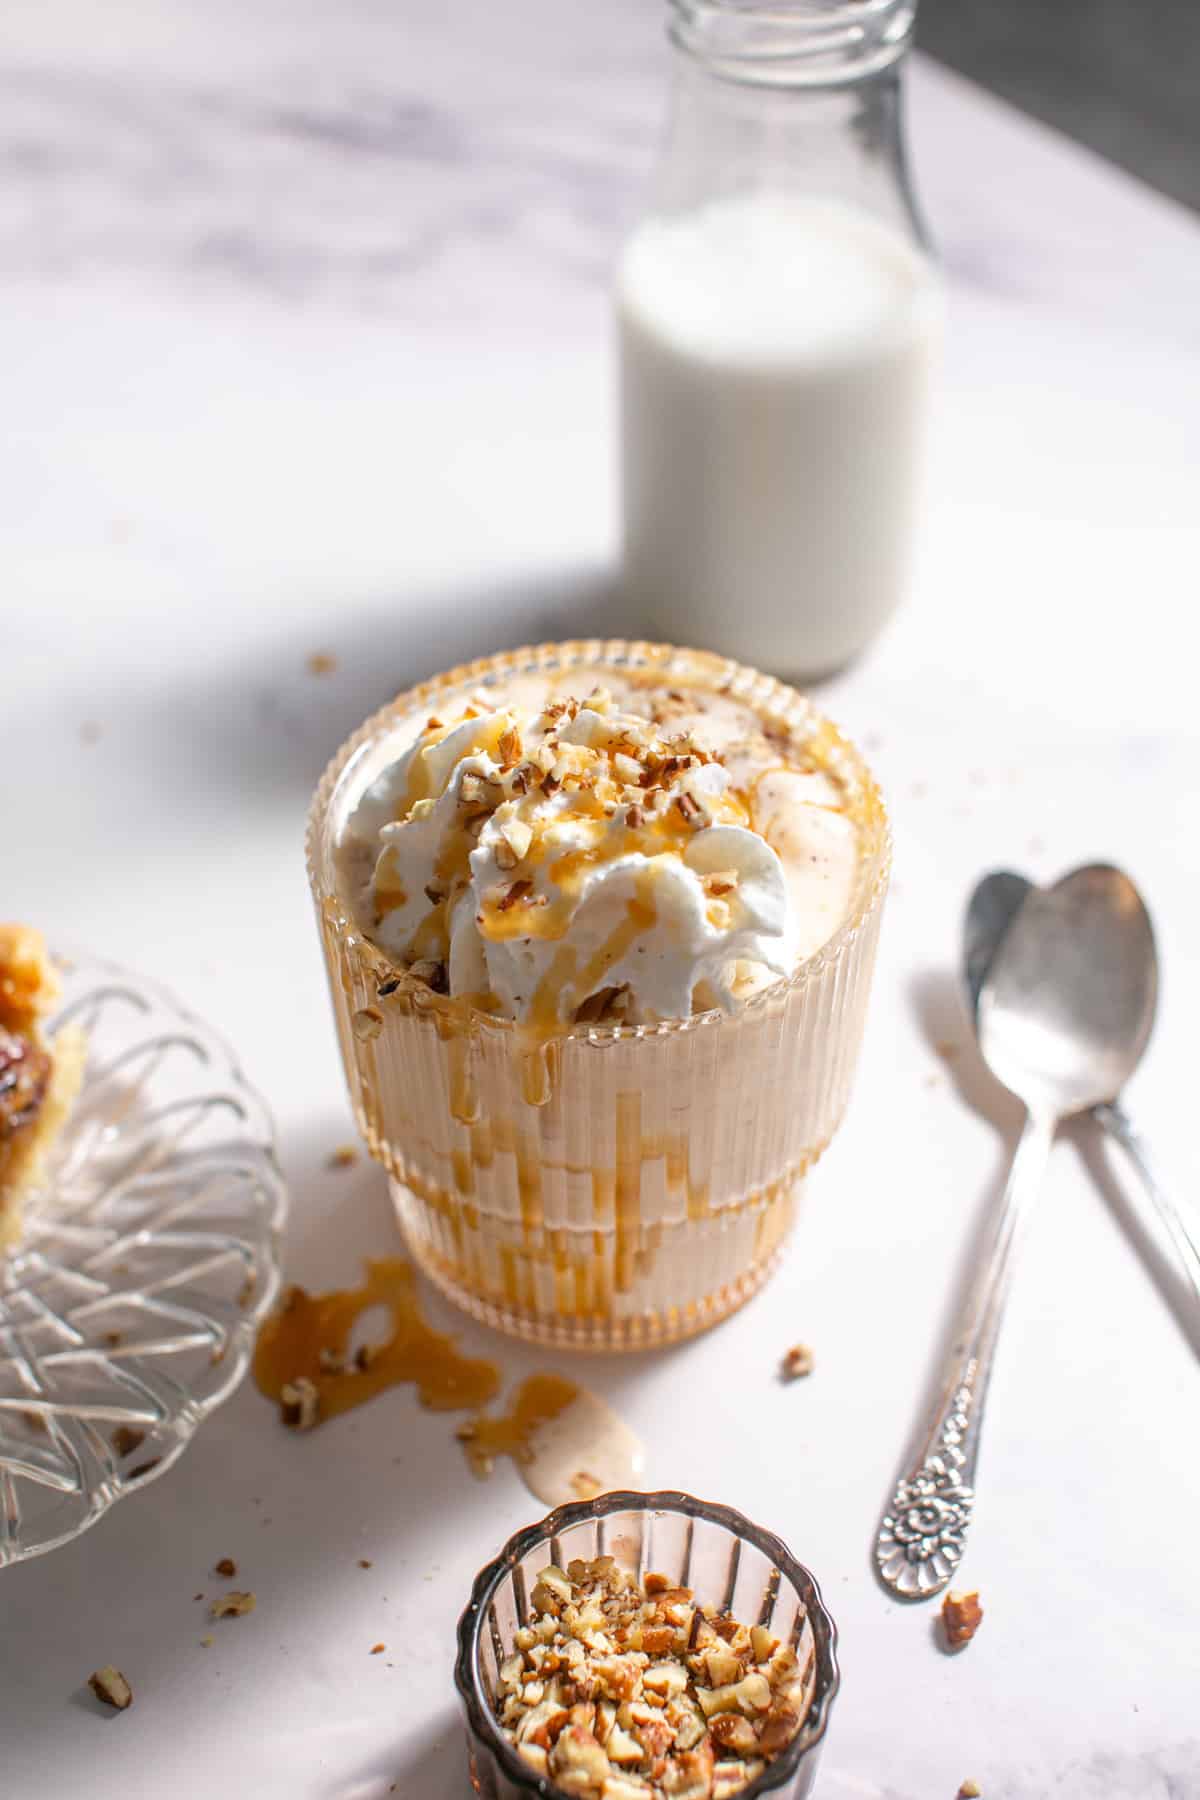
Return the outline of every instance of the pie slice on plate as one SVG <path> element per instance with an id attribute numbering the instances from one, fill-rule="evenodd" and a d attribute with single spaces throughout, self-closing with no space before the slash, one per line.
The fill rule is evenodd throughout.
<path id="1" fill-rule="evenodd" d="M 20 1234 L 24 1200 L 38 1189 L 44 1178 L 46 1154 L 66 1118 L 80 1086 L 85 1060 L 85 1036 L 78 1026 L 67 1026 L 51 1039 L 44 1030 L 44 1022 L 59 993 L 58 978 L 41 934 L 29 926 L 0 923 L 0 1253 L 16 1244 Z"/>

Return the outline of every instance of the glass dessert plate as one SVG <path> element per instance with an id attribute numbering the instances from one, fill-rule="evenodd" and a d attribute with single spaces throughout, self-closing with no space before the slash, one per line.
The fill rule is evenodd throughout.
<path id="1" fill-rule="evenodd" d="M 204 1418 L 235 1390 L 248 1366 L 257 1331 L 280 1286 L 279 1240 L 287 1204 L 269 1114 L 221 1040 L 159 987 L 134 974 L 87 957 L 58 957 L 63 991 L 47 1035 L 75 1022 L 87 1033 L 87 1060 L 80 1093 L 52 1150 L 46 1186 L 29 1198 L 22 1241 L 0 1261 L 0 1566 L 48 1551 L 76 1537 L 119 1499 L 170 1468 Z"/>

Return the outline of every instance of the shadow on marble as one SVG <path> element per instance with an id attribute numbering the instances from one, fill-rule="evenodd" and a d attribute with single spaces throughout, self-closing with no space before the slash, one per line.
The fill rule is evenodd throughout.
<path id="1" fill-rule="evenodd" d="M 1008 1138 L 1018 1134 L 1025 1112 L 1020 1102 L 999 1083 L 986 1064 L 979 1049 L 958 974 L 940 969 L 923 971 L 911 983 L 910 996 L 920 1030 L 949 1073 L 955 1091 L 968 1107 Z"/>
<path id="2" fill-rule="evenodd" d="M 88 1683 L 85 1682 L 69 1694 L 69 1704 L 79 1709 L 91 1717 L 110 1723 L 121 1717 L 121 1709 L 102 1703 L 93 1691 Z"/>
<path id="3" fill-rule="evenodd" d="M 377 1755 L 366 1769 L 321 1789 L 322 1800 L 400 1800 L 458 1800 L 469 1791 L 468 1763 L 464 1730 L 458 1713 L 446 1712 L 426 1728 L 418 1745 L 397 1750 L 394 1762 L 390 1756 Z"/>
<path id="4" fill-rule="evenodd" d="M 1196 1356 L 1200 1359 L 1200 1318 L 1194 1294 L 1160 1231 L 1154 1223 L 1150 1200 L 1143 1197 L 1137 1179 L 1119 1152 L 1111 1150 L 1099 1128 L 1091 1120 L 1075 1119 L 1064 1128 L 1093 1182 L 1109 1208 L 1128 1245 L 1162 1299 L 1184 1339 Z"/>
<path id="5" fill-rule="evenodd" d="M 212 675 L 126 696 L 125 717 L 153 749 L 161 781 L 237 790 L 239 806 L 274 805 L 282 795 L 305 803 L 330 757 L 363 720 L 403 689 L 466 660 L 548 639 L 619 634 L 629 619 L 612 576 L 604 569 L 566 569 L 525 582 L 450 588 L 383 601 L 347 602 L 324 620 L 281 631 L 268 650 L 235 661 L 214 680 Z M 331 659 L 322 673 L 310 659 Z"/>

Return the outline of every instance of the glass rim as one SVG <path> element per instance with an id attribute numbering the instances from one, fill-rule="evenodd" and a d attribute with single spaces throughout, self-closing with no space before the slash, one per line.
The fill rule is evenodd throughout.
<path id="1" fill-rule="evenodd" d="M 573 639 L 533 644 L 471 660 L 404 690 L 370 715 L 330 758 L 308 808 L 305 863 L 312 892 L 346 949 L 358 949 L 386 989 L 385 996 L 402 991 L 418 1012 L 470 1020 L 474 1027 L 502 1034 L 529 1035 L 520 1021 L 496 1017 L 453 996 L 438 994 L 364 935 L 340 892 L 321 839 L 329 809 L 364 757 L 406 713 L 422 710 L 452 689 L 490 677 L 530 672 L 531 667 L 664 665 L 683 654 L 701 667 L 714 686 L 729 682 L 752 708 L 820 732 L 830 757 L 850 766 L 877 836 L 869 851 L 861 851 L 853 902 L 835 931 L 814 953 L 740 1003 L 734 1014 L 713 1007 L 682 1018 L 635 1025 L 567 1024 L 546 1034 L 547 1041 L 600 1045 L 725 1027 L 817 981 L 831 965 L 842 962 L 884 901 L 891 870 L 892 844 L 889 816 L 878 783 L 858 747 L 797 688 L 747 665 L 710 651 L 643 640 Z"/>
<path id="2" fill-rule="evenodd" d="M 769 0 L 668 0 L 668 37 L 674 48 L 697 61 L 706 71 L 729 81 L 751 85 L 817 87 L 849 84 L 892 66 L 907 51 L 913 32 L 919 0 Z"/>
<path id="3" fill-rule="evenodd" d="M 823 1740 L 841 1680 L 837 1656 L 837 1629 L 812 1572 L 794 1557 L 782 1539 L 756 1524 L 734 1508 L 701 1500 L 679 1489 L 645 1493 L 617 1489 L 592 1500 L 568 1503 L 512 1534 L 495 1558 L 479 1571 L 458 1624 L 454 1679 L 473 1734 L 486 1744 L 512 1782 L 528 1793 L 555 1800 L 562 1794 L 549 1777 L 536 1775 L 505 1737 L 485 1697 L 479 1667 L 479 1644 L 488 1609 L 504 1577 L 532 1550 L 577 1524 L 623 1512 L 667 1512 L 711 1523 L 760 1550 L 793 1586 L 812 1625 L 816 1673 L 812 1701 L 799 1731 L 782 1752 L 736 1798 L 748 1800 L 775 1792 L 798 1772 L 805 1757 Z"/>

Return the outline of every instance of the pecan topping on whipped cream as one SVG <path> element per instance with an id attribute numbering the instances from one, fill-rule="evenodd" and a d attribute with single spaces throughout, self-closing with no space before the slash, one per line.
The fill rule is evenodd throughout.
<path id="1" fill-rule="evenodd" d="M 443 708 L 364 793 L 346 829 L 351 884 L 365 931 L 388 955 L 443 991 L 499 1015 L 549 1029 L 576 1022 L 635 1024 L 681 1018 L 714 1005 L 730 1009 L 818 948 L 844 916 L 856 865 L 856 834 L 835 781 L 798 754 L 794 763 L 750 710 L 698 691 L 692 702 L 674 690 L 664 707 L 633 688 L 620 696 L 600 687 L 585 696 L 543 695 L 539 706 L 478 694 Z"/>

